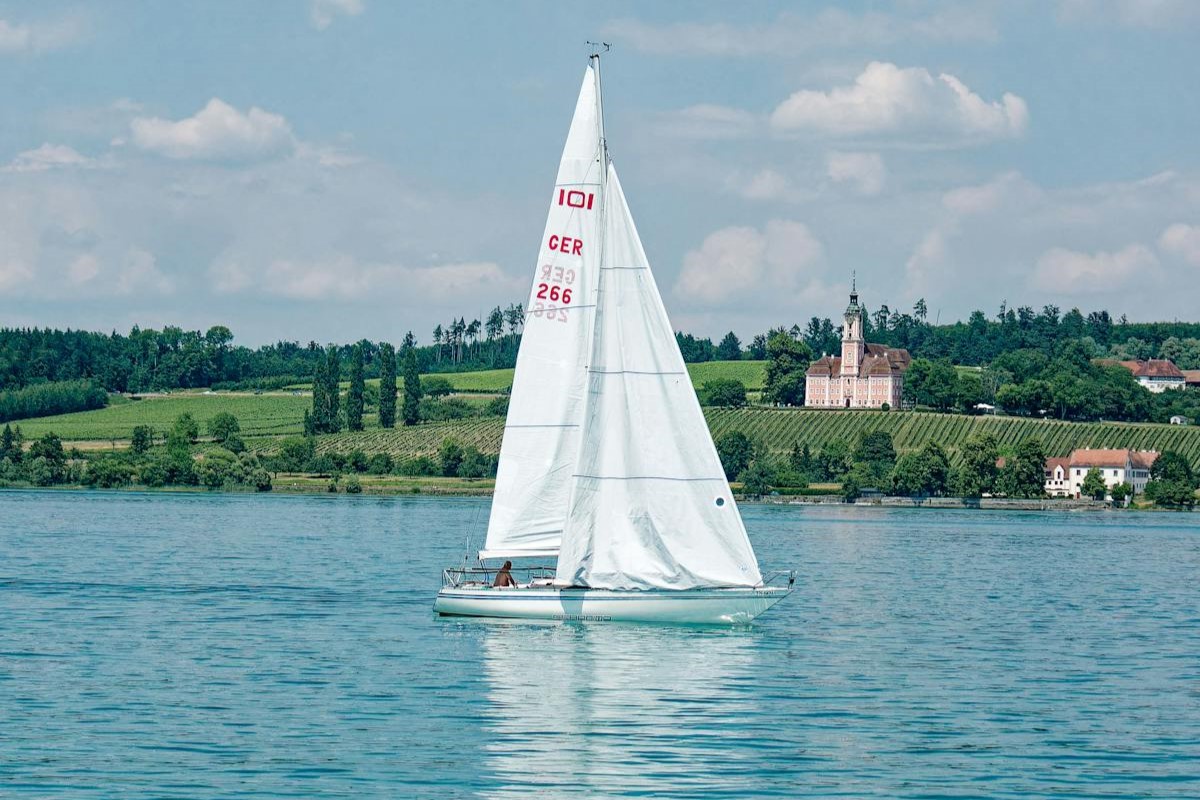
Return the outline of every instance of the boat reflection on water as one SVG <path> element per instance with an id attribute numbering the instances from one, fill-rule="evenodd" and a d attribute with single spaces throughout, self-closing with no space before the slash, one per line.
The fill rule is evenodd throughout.
<path id="1" fill-rule="evenodd" d="M 482 780 L 490 785 L 486 797 L 527 797 L 534 794 L 600 796 L 704 791 L 706 796 L 745 796 L 751 773 L 760 775 L 764 759 L 770 760 L 769 721 L 761 707 L 754 676 L 761 632 L 750 628 L 705 630 L 644 626 L 551 624 L 491 622 L 482 635 L 485 691 Z"/>

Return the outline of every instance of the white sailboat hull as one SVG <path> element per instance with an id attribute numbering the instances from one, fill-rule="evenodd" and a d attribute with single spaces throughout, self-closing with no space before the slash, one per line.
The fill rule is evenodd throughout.
<path id="1" fill-rule="evenodd" d="M 485 586 L 457 587 L 446 586 L 438 593 L 434 608 L 439 615 L 575 621 L 607 621 L 686 624 L 733 624 L 748 623 L 788 595 L 792 589 L 779 587 L 623 591 L 575 588 L 533 587 L 513 587 L 497 588 Z"/>

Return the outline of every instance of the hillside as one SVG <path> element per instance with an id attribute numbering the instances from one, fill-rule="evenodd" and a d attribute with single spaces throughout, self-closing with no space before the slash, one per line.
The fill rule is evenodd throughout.
<path id="1" fill-rule="evenodd" d="M 1049 455 L 1064 455 L 1079 447 L 1098 447 L 1178 450 L 1200 467 L 1200 427 L 1121 423 L 1077 423 L 1008 417 L 943 415 L 933 413 L 749 408 L 740 410 L 706 409 L 706 416 L 715 438 L 737 429 L 766 444 L 773 452 L 788 452 L 796 443 L 807 444 L 814 453 L 836 439 L 853 443 L 860 431 L 885 430 L 892 434 L 897 451 L 915 450 L 932 440 L 947 448 L 956 461 L 958 447 L 975 436 L 989 431 L 1000 441 L 1002 451 L 1029 437 L 1041 438 Z M 408 429 L 374 430 L 321 437 L 318 449 L 343 452 L 359 448 L 368 453 L 387 452 L 393 455 L 433 454 L 444 437 L 452 437 L 490 453 L 498 452 L 504 423 L 498 417 L 427 424 Z"/>

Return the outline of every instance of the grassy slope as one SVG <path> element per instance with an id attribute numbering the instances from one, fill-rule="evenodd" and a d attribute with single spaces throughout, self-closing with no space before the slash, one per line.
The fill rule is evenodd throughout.
<path id="1" fill-rule="evenodd" d="M 1026 437 L 1041 437 L 1049 455 L 1066 455 L 1077 447 L 1127 447 L 1158 450 L 1173 449 L 1183 453 L 1195 464 L 1200 465 L 1200 427 L 1115 423 L 1076 423 L 1001 417 L 978 417 L 909 412 L 845 411 L 815 411 L 753 408 L 740 410 L 707 409 L 706 415 L 715 437 L 739 429 L 777 452 L 788 452 L 796 442 L 805 443 L 815 452 L 836 439 L 854 443 L 860 431 L 881 429 L 892 433 L 898 451 L 917 450 L 929 441 L 936 441 L 957 455 L 957 448 L 974 436 L 987 431 L 997 436 L 1003 448 L 1012 448 Z M 359 447 L 368 453 L 388 452 L 394 455 L 433 454 L 446 436 L 488 452 L 498 452 L 502 434 L 502 421 L 498 417 L 431 424 L 385 431 L 376 429 L 354 434 L 344 433 L 320 439 L 321 450 L 348 451 Z"/>
<path id="2" fill-rule="evenodd" d="M 741 380 L 749 390 L 761 390 L 765 374 L 765 361 L 716 361 L 698 364 L 689 364 L 688 369 L 694 386 L 699 387 L 706 381 L 718 378 L 728 378 Z M 433 375 L 423 375 L 422 378 L 438 376 L 447 379 L 456 390 L 468 392 L 501 392 L 512 386 L 513 369 L 498 369 L 476 372 L 452 373 L 437 373 Z"/>
<path id="3" fill-rule="evenodd" d="M 65 440 L 88 440 L 129 439 L 134 425 L 149 425 L 164 434 L 179 415 L 186 412 L 191 413 L 203 429 L 208 419 L 220 412 L 228 412 L 237 416 L 244 436 L 277 435 L 302 432 L 303 411 L 311 406 L 311 397 L 286 394 L 227 394 L 183 393 L 161 397 L 150 397 L 97 410 L 17 421 L 28 439 L 52 431 Z"/>
<path id="4" fill-rule="evenodd" d="M 706 412 L 715 437 L 738 429 L 782 453 L 800 441 L 816 451 L 838 438 L 853 443 L 860 431 L 880 429 L 890 432 L 899 451 L 917 449 L 931 439 L 952 450 L 980 432 L 990 431 L 1008 448 L 1027 436 L 1041 437 L 1050 455 L 1065 455 L 1078 446 L 1179 450 L 1200 467 L 1200 426 L 1108 423 L 1072 423 L 1004 417 L 975 417 L 892 411 L 825 411 L 754 408 L 739 410 L 710 409 Z M 18 422 L 30 439 L 51 430 L 67 441 L 129 439 L 133 426 L 147 423 L 162 434 L 182 412 L 191 412 L 201 426 L 216 413 L 227 410 L 237 416 L 251 447 L 270 450 L 277 436 L 300 433 L 303 413 L 311 401 L 307 395 L 274 394 L 183 393 L 162 397 L 155 397 L 98 410 Z M 344 451 L 355 449 L 404 455 L 435 452 L 444 437 L 451 436 L 487 452 L 498 452 L 502 433 L 502 419 L 492 417 L 429 424 L 386 431 L 378 429 L 373 415 L 366 416 L 366 432 L 320 437 L 320 449 Z M 693 381 L 700 382 L 716 377 L 734 376 L 753 386 L 756 369 L 761 376 L 762 362 L 716 362 L 692 366 Z M 485 372 L 451 374 L 461 387 L 482 391 L 503 389 L 512 374 L 508 369 Z"/>

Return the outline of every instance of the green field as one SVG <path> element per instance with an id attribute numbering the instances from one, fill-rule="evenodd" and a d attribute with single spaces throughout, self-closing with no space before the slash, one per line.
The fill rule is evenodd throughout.
<path id="1" fill-rule="evenodd" d="M 178 393 L 159 397 L 154 396 L 97 410 L 17 421 L 27 439 L 52 431 L 65 441 L 129 439 L 136 425 L 150 425 L 163 435 L 181 413 L 190 412 L 203 429 L 208 419 L 220 412 L 228 412 L 237 416 L 244 437 L 269 436 L 302 432 L 303 412 L 311 406 L 311 397 L 282 394 Z"/>
<path id="2" fill-rule="evenodd" d="M 941 443 L 957 459 L 957 447 L 982 432 L 992 432 L 1006 449 L 1029 437 L 1041 438 L 1049 455 L 1066 456 L 1076 447 L 1122 447 L 1179 451 L 1200 467 L 1200 426 L 1176 426 L 1135 423 L 1076 423 L 997 416 L 972 416 L 894 411 L 780 409 L 754 407 L 743 409 L 706 409 L 706 415 L 715 437 L 739 429 L 777 452 L 785 452 L 798 442 L 815 451 L 838 439 L 853 443 L 861 431 L 884 430 L 891 433 L 898 451 L 916 450 L 929 441 Z M 115 405 L 100 410 L 26 420 L 18 422 L 28 439 L 53 431 L 66 441 L 93 441 L 128 440 L 135 425 L 149 425 L 164 434 L 180 413 L 190 412 L 202 426 L 215 414 L 225 410 L 238 417 L 246 443 L 256 450 L 272 450 L 279 436 L 302 433 L 303 414 L 312 401 L 306 394 L 180 393 Z M 320 450 L 386 452 L 396 456 L 435 453 L 444 438 L 451 436 L 491 454 L 499 451 L 504 421 L 497 417 L 474 418 L 386 430 L 378 429 L 373 413 L 366 416 L 367 431 L 321 436 Z M 733 375 L 752 385 L 762 362 L 714 362 L 692 366 L 694 382 Z M 476 391 L 498 391 L 511 376 L 511 369 L 477 373 L 457 373 L 449 375 Z"/>
<path id="3" fill-rule="evenodd" d="M 1079 447 L 1177 450 L 1200 466 L 1200 427 L 1125 423 L 1078 423 L 989 416 L 941 415 L 935 413 L 747 408 L 738 410 L 706 409 L 706 416 L 715 438 L 738 429 L 780 454 L 789 451 L 796 443 L 807 444 L 814 453 L 837 439 L 853 444 L 861 431 L 884 430 L 892 434 L 898 452 L 915 450 L 932 440 L 946 447 L 956 461 L 960 445 L 986 431 L 998 437 L 1002 450 L 1014 448 L 1022 439 L 1033 437 L 1041 438 L 1049 456 L 1064 456 Z M 483 418 L 384 430 L 374 430 L 321 437 L 318 449 L 343 452 L 361 448 L 366 453 L 386 452 L 398 456 L 435 453 L 443 438 L 451 437 L 491 454 L 499 451 L 503 425 L 499 418 Z"/>
<path id="4" fill-rule="evenodd" d="M 762 391 L 767 366 L 765 361 L 714 361 L 687 365 L 693 385 L 698 388 L 708 381 L 718 379 L 733 379 L 741 381 L 750 391 Z"/>

